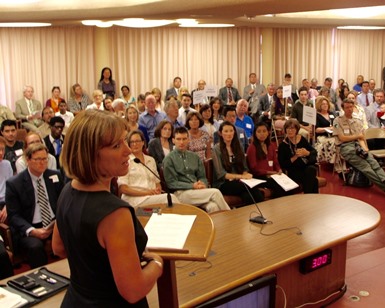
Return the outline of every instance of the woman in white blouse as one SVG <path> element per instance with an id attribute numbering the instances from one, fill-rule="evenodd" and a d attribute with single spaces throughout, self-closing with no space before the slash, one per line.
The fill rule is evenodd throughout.
<path id="1" fill-rule="evenodd" d="M 151 204 L 162 203 L 167 203 L 167 194 L 162 193 L 160 180 L 152 173 L 154 173 L 159 177 L 155 160 L 150 156 L 144 154 L 143 151 L 145 144 L 145 139 L 143 133 L 139 130 L 134 130 L 129 133 L 127 140 L 132 152 L 130 156 L 128 173 L 124 176 L 118 178 L 119 193 L 123 194 L 121 198 L 134 207 L 140 207 Z M 180 203 L 178 199 L 173 195 L 171 195 L 173 203 Z"/>

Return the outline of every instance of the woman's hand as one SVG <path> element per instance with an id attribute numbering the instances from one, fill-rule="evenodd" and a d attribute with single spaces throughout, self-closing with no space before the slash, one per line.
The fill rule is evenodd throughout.
<path id="1" fill-rule="evenodd" d="M 251 179 L 253 177 L 251 173 L 245 172 L 244 172 L 241 177 L 241 179 Z"/>
<path id="2" fill-rule="evenodd" d="M 304 148 L 301 148 L 296 150 L 296 155 L 299 157 L 305 157 L 309 155 L 311 153 Z"/>

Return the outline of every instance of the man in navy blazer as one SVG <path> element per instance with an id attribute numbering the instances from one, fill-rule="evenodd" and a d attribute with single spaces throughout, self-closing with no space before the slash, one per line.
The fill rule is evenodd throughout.
<path id="1" fill-rule="evenodd" d="M 44 144 L 31 144 L 25 151 L 28 168 L 23 171 L 6 182 L 6 201 L 8 212 L 8 218 L 13 236 L 13 240 L 17 248 L 26 255 L 31 268 L 39 267 L 47 263 L 47 256 L 44 249 L 45 242 L 51 238 L 52 234 L 58 198 L 63 187 L 63 181 L 61 175 L 58 171 L 47 169 L 48 155 L 48 150 Z M 49 212 L 51 223 L 43 227 L 43 217 L 39 203 L 37 189 L 39 179 L 43 188 L 44 194 L 49 204 Z"/>

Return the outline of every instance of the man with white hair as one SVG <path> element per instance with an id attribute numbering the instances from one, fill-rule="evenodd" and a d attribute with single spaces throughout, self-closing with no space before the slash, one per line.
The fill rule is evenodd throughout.
<path id="1" fill-rule="evenodd" d="M 125 101 L 123 99 L 119 98 L 117 99 L 115 99 L 112 103 L 112 107 L 115 113 L 120 117 L 124 117 L 125 115 Z"/>
<path id="2" fill-rule="evenodd" d="M 254 128 L 254 124 L 252 119 L 251 117 L 247 115 L 248 108 L 249 102 L 245 99 L 240 99 L 237 103 L 236 108 L 236 112 L 237 116 L 235 124 L 235 126 L 242 128 L 245 132 L 248 139 L 252 136 Z"/>
<path id="3" fill-rule="evenodd" d="M 40 101 L 33 99 L 34 90 L 32 86 L 26 85 L 23 90 L 24 97 L 15 103 L 16 107 L 15 114 L 16 118 L 22 120 L 23 127 L 29 130 L 36 131 L 36 128 L 43 124 L 41 120 L 42 104 Z"/>

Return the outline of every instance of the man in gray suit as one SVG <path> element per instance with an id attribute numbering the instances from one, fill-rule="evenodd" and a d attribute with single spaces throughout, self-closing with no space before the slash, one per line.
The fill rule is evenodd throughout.
<path id="1" fill-rule="evenodd" d="M 15 112 L 16 118 L 22 120 L 23 127 L 29 130 L 34 131 L 43 123 L 40 118 L 41 118 L 42 106 L 41 102 L 32 98 L 34 93 L 34 88 L 28 85 L 24 87 L 23 92 L 24 97 L 16 102 L 16 110 Z"/>
<path id="2" fill-rule="evenodd" d="M 257 113 L 259 106 L 259 97 L 265 94 L 266 93 L 266 89 L 264 85 L 263 84 L 259 84 L 259 81 L 255 73 L 250 73 L 249 77 L 249 81 L 250 83 L 244 88 L 243 95 L 243 99 L 246 99 L 249 103 L 250 110 L 250 114 L 253 115 Z"/>

